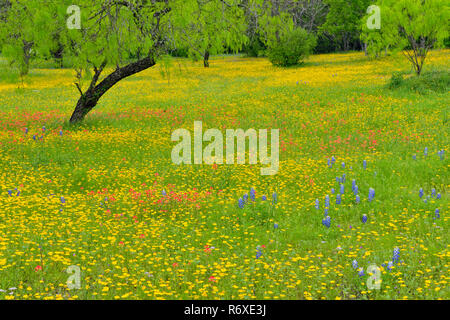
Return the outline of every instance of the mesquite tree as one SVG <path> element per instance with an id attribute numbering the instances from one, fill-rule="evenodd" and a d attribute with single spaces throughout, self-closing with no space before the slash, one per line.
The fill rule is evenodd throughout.
<path id="1" fill-rule="evenodd" d="M 48 45 L 57 33 L 57 43 L 64 55 L 70 56 L 76 73 L 75 85 L 80 95 L 74 111 L 70 119 L 71 123 L 80 122 L 95 107 L 102 96 L 121 80 L 154 66 L 158 58 L 167 52 L 168 44 L 172 44 L 183 37 L 195 39 L 198 32 L 197 24 L 200 16 L 210 14 L 199 10 L 198 15 L 191 15 L 198 7 L 199 1 L 219 6 L 224 1 L 218 0 L 78 0 L 43 1 L 39 0 L 12 0 L 13 7 L 18 5 L 33 13 L 33 19 L 23 19 L 22 24 L 35 30 L 39 34 L 33 38 L 33 50 L 38 55 L 44 55 L 56 50 Z M 237 6 L 231 1 L 226 1 L 226 6 Z M 208 35 L 213 39 L 221 35 L 212 33 Z M 88 84 L 82 81 L 89 75 Z M 215 17 L 221 17 L 220 13 L 216 13 Z"/>
<path id="2" fill-rule="evenodd" d="M 379 0 L 376 4 L 380 9 L 380 16 L 381 20 L 380 29 L 369 29 L 366 25 L 366 21 L 371 15 L 364 17 L 362 26 L 363 30 L 362 38 L 369 44 L 369 52 L 376 56 L 381 48 L 389 47 L 394 51 L 401 50 L 411 64 L 416 74 L 420 75 L 423 69 L 424 62 L 430 49 L 441 46 L 449 34 L 448 28 L 449 14 L 449 5 L 447 0 Z"/>

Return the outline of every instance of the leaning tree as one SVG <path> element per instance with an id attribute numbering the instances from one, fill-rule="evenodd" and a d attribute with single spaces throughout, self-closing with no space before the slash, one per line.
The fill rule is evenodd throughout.
<path id="1" fill-rule="evenodd" d="M 370 18 L 370 14 L 363 18 L 363 32 L 362 36 L 364 40 L 369 46 L 369 52 L 373 55 L 377 55 L 381 48 L 389 47 L 394 51 L 402 51 L 405 56 L 411 64 L 416 74 L 420 75 L 423 69 L 423 66 L 428 53 L 433 48 L 441 47 L 449 34 L 448 23 L 450 14 L 448 1 L 444 0 L 380 0 L 375 3 L 379 7 L 380 13 L 380 29 L 372 29 L 367 27 L 366 20 Z"/>
<path id="2" fill-rule="evenodd" d="M 33 50 L 38 56 L 52 51 L 48 49 L 48 43 L 55 37 L 55 32 L 47 32 L 56 29 L 58 45 L 62 45 L 63 54 L 71 56 L 74 69 L 77 75 L 75 85 L 80 95 L 70 120 L 71 124 L 81 121 L 97 104 L 102 96 L 121 80 L 154 66 L 158 58 L 167 53 L 168 48 L 182 38 L 198 39 L 198 21 L 206 19 L 200 15 L 207 15 L 211 12 L 198 10 L 199 4 L 211 3 L 211 7 L 225 5 L 229 11 L 234 8 L 238 10 L 236 1 L 226 0 L 78 0 L 43 1 L 39 0 L 11 0 L 12 4 L 24 6 L 29 11 L 39 7 L 34 17 L 39 17 L 39 26 L 34 19 L 23 19 L 22 24 L 35 29 L 39 33 L 33 40 Z M 224 32 L 208 34 L 210 38 L 223 37 Z M 88 83 L 84 86 L 81 80 L 85 78 L 90 75 Z M 214 13 L 217 19 L 222 18 L 221 11 Z"/>

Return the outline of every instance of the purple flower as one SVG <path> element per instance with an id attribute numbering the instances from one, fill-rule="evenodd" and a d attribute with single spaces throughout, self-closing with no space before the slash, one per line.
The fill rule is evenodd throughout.
<path id="1" fill-rule="evenodd" d="M 393 262 L 391 261 L 390 260 L 387 266 L 387 269 L 390 271 L 391 270 L 393 266 Z"/>
<path id="2" fill-rule="evenodd" d="M 325 207 L 328 208 L 330 207 L 330 199 L 329 195 L 326 195 L 325 198 Z"/>
<path id="3" fill-rule="evenodd" d="M 332 164 L 334 164 L 336 160 L 334 156 L 332 156 L 331 159 Z"/>
<path id="4" fill-rule="evenodd" d="M 330 211 L 326 208 L 325 207 L 324 214 L 325 217 L 328 216 L 328 211 Z"/>
<path id="5" fill-rule="evenodd" d="M 60 200 L 62 204 L 65 204 L 66 201 L 64 197 L 62 195 L 60 199 Z"/>
<path id="6" fill-rule="evenodd" d="M 259 259 L 262 255 L 262 251 L 259 249 L 257 249 L 256 258 L 257 259 Z"/>
<path id="7" fill-rule="evenodd" d="M 263 195 L 262 197 L 262 201 L 266 201 L 267 199 L 266 195 Z"/>
<path id="8" fill-rule="evenodd" d="M 356 199 L 355 199 L 357 204 L 361 203 L 360 202 L 360 196 L 358 195 L 356 195 Z"/>
<path id="9" fill-rule="evenodd" d="M 59 135 L 62 136 L 63 135 L 63 131 L 61 130 L 60 129 Z"/>
<path id="10" fill-rule="evenodd" d="M 362 222 L 365 223 L 366 223 L 368 218 L 366 214 L 363 214 L 362 218 Z"/>
<path id="11" fill-rule="evenodd" d="M 244 200 L 241 198 L 239 198 L 238 202 L 238 206 L 241 210 L 242 209 L 244 208 Z"/>
<path id="12" fill-rule="evenodd" d="M 436 199 L 441 199 L 441 195 L 439 192 L 436 197 Z"/>
<path id="13" fill-rule="evenodd" d="M 10 196 L 12 196 L 12 190 L 8 190 L 9 197 Z"/>
<path id="14" fill-rule="evenodd" d="M 342 183 L 340 186 L 340 193 L 343 194 L 344 194 L 344 189 L 345 191 L 344 186 Z"/>
<path id="15" fill-rule="evenodd" d="M 423 188 L 420 188 L 419 191 L 419 197 L 422 198 L 424 194 Z"/>
<path id="16" fill-rule="evenodd" d="M 357 195 L 358 193 L 358 187 L 356 184 L 353 190 L 354 194 Z"/>
<path id="17" fill-rule="evenodd" d="M 367 167 L 367 161 L 365 160 L 363 160 L 363 168 L 366 169 Z"/>
<path id="18" fill-rule="evenodd" d="M 274 192 L 272 196 L 273 200 L 273 204 L 276 204 L 277 202 L 277 194 L 275 193 Z"/>
<path id="19" fill-rule="evenodd" d="M 369 201 L 372 201 L 374 199 L 375 195 L 375 190 L 373 188 L 369 188 L 369 198 L 368 196 Z"/>
<path id="20" fill-rule="evenodd" d="M 274 228 L 277 229 L 278 228 L 278 224 L 276 223 L 274 223 Z"/>
<path id="21" fill-rule="evenodd" d="M 315 208 L 318 210 L 320 208 L 319 199 L 316 199 L 315 202 Z"/>
<path id="22" fill-rule="evenodd" d="M 342 168 L 345 168 L 345 162 L 342 162 Z"/>
<path id="23" fill-rule="evenodd" d="M 395 263 L 398 263 L 399 259 L 400 251 L 398 247 L 396 247 L 395 249 L 394 247 L 393 256 L 393 260 L 391 260 Z"/>
<path id="24" fill-rule="evenodd" d="M 331 220 L 330 216 L 328 216 L 322 220 L 322 224 L 328 228 L 329 228 L 331 224 Z"/>
<path id="25" fill-rule="evenodd" d="M 360 277 L 364 276 L 364 269 L 362 268 L 361 267 L 358 273 L 358 274 Z"/>
<path id="26" fill-rule="evenodd" d="M 439 219 L 440 218 L 439 209 L 436 209 L 435 212 L 435 218 Z"/>
<path id="27" fill-rule="evenodd" d="M 338 194 L 336 196 L 336 204 L 341 204 L 341 196 L 342 195 Z"/>
<path id="28" fill-rule="evenodd" d="M 352 189 L 353 193 L 356 185 L 356 183 L 355 179 L 352 179 Z"/>
<path id="29" fill-rule="evenodd" d="M 413 161 L 414 160 L 416 160 L 416 155 L 414 153 L 412 156 Z"/>
<path id="30" fill-rule="evenodd" d="M 166 192 L 163 188 L 162 193 L 162 195 L 165 196 L 168 194 Z"/>
<path id="31" fill-rule="evenodd" d="M 353 260 L 352 262 L 352 266 L 355 270 L 356 269 L 358 268 L 358 264 L 357 260 Z"/>
<path id="32" fill-rule="evenodd" d="M 426 146 L 424 150 L 424 155 L 427 156 L 428 154 L 428 149 Z"/>
<path id="33" fill-rule="evenodd" d="M 332 164 L 330 160 L 331 159 L 327 159 L 327 164 L 329 168 L 332 168 Z"/>
<path id="34" fill-rule="evenodd" d="M 256 193 L 254 188 L 251 188 L 249 194 L 252 201 L 255 201 L 255 197 Z"/>
<path id="35" fill-rule="evenodd" d="M 246 204 L 248 201 L 248 194 L 244 194 L 243 196 L 243 200 Z"/>
<path id="36" fill-rule="evenodd" d="M 27 129 L 29 128 L 25 128 L 25 134 L 27 134 L 29 130 Z"/>
<path id="37" fill-rule="evenodd" d="M 333 194 L 335 193 L 335 189 L 333 187 L 331 190 L 332 195 Z"/>

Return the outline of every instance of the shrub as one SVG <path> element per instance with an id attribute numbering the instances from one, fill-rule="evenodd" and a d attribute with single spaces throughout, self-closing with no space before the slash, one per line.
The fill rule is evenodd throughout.
<path id="1" fill-rule="evenodd" d="M 450 88 L 450 72 L 447 70 L 431 70 L 433 71 L 423 72 L 421 76 L 412 75 L 412 76 L 403 79 L 403 75 L 394 73 L 389 83 L 389 88 L 392 89 L 400 88 L 409 91 L 416 92 L 420 94 L 435 93 L 435 92 L 442 93 L 448 92 Z"/>
<path id="2" fill-rule="evenodd" d="M 268 58 L 274 65 L 286 67 L 296 65 L 303 63 L 305 58 L 307 58 L 316 44 L 316 40 L 314 36 L 307 33 L 307 31 L 301 28 L 297 28 L 279 38 L 279 40 L 269 44 L 268 51 Z"/>
<path id="3" fill-rule="evenodd" d="M 249 43 L 245 46 L 244 51 L 248 57 L 258 57 L 264 55 L 265 47 L 264 43 L 261 40 L 257 34 L 250 39 Z"/>
<path id="4" fill-rule="evenodd" d="M 403 82 L 404 81 L 403 74 L 402 72 L 395 72 L 393 73 L 388 86 L 389 86 L 390 89 L 398 88 Z"/>

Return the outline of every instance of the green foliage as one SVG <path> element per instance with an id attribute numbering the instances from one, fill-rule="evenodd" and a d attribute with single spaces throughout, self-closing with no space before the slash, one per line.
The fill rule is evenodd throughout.
<path id="1" fill-rule="evenodd" d="M 359 22 L 361 18 L 365 13 L 367 8 L 371 2 L 371 0 L 325 0 L 324 2 L 328 5 L 329 9 L 325 22 L 319 29 L 322 33 L 326 34 L 340 44 L 340 48 L 345 51 L 350 50 L 352 44 L 359 40 L 360 26 Z"/>
<path id="2" fill-rule="evenodd" d="M 420 77 L 412 76 L 403 79 L 403 73 L 394 73 L 388 85 L 389 89 L 399 89 L 417 93 L 422 94 L 443 93 L 447 93 L 450 89 L 450 72 L 443 70 L 433 70 L 428 72 L 423 72 Z"/>
<path id="3" fill-rule="evenodd" d="M 303 63 L 304 59 L 308 57 L 317 42 L 314 36 L 307 33 L 307 31 L 301 28 L 297 28 L 284 35 L 277 41 L 271 42 L 268 49 L 268 58 L 274 65 L 286 67 Z"/>
<path id="4" fill-rule="evenodd" d="M 369 30 L 366 25 L 367 16 L 362 19 L 362 38 L 368 45 L 368 53 L 376 57 L 383 48 L 389 47 L 394 51 L 399 51 L 403 50 L 403 52 L 412 65 L 416 74 L 420 75 L 428 52 L 432 48 L 442 47 L 449 34 L 448 30 L 449 8 L 448 1 L 442 0 L 380 0 L 375 4 L 380 7 L 381 17 L 381 28 L 377 29 Z"/>
<path id="5" fill-rule="evenodd" d="M 398 88 L 404 81 L 403 74 L 402 72 L 395 72 L 393 73 L 388 86 L 391 89 Z"/>
<path id="6" fill-rule="evenodd" d="M 263 56 L 265 53 L 266 47 L 257 34 L 250 39 L 248 44 L 244 47 L 244 51 L 248 57 L 256 57 Z"/>

